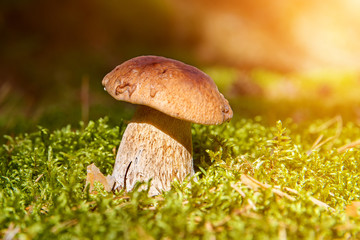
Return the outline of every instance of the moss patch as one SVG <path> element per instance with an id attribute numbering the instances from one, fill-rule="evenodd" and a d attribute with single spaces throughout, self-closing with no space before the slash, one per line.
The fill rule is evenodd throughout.
<path id="1" fill-rule="evenodd" d="M 85 188 L 86 166 L 94 162 L 106 174 L 110 174 L 113 167 L 116 149 L 120 141 L 125 125 L 113 126 L 105 118 L 74 129 L 69 126 L 52 132 L 41 127 L 35 132 L 14 137 L 6 137 L 6 143 L 0 147 L 0 238 L 14 236 L 21 239 L 114 239 L 118 238 L 133 239 L 187 238 L 192 239 L 204 238 L 263 239 L 315 239 L 345 238 L 356 239 L 360 237 L 360 219 L 356 212 L 349 215 L 344 209 L 354 201 L 359 200 L 360 184 L 360 152 L 355 141 L 360 135 L 360 127 L 352 123 L 343 124 L 340 118 L 316 121 L 310 124 L 298 125 L 289 121 L 285 123 L 279 122 L 273 126 L 265 126 L 259 118 L 235 120 L 220 126 L 208 126 L 194 125 L 192 129 L 194 149 L 194 159 L 200 181 L 180 184 L 175 182 L 171 191 L 156 197 L 149 198 L 146 191 L 120 192 L 114 194 L 106 193 L 99 185 L 98 194 L 89 194 Z M 269 187 L 264 188 L 246 184 L 241 176 L 251 176 Z M 330 206 L 333 210 L 314 203 L 314 198 Z M 285 193 L 288 197 L 277 194 L 276 190 Z"/>

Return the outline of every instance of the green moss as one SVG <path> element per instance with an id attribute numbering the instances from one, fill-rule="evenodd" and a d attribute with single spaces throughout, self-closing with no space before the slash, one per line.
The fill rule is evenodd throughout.
<path id="1" fill-rule="evenodd" d="M 353 201 L 359 200 L 360 172 L 360 150 L 355 147 L 338 153 L 339 148 L 357 139 L 360 134 L 360 127 L 352 123 L 342 125 L 341 121 L 316 121 L 310 124 L 297 125 L 291 122 L 283 123 L 279 121 L 273 126 L 265 126 L 260 118 L 235 120 L 220 126 L 208 126 L 194 125 L 192 129 L 195 161 L 199 181 L 193 182 L 190 178 L 191 186 L 174 182 L 172 190 L 156 197 L 147 197 L 147 191 L 111 194 L 100 190 L 97 195 L 91 195 L 85 187 L 86 166 L 93 162 L 106 174 L 111 174 L 116 150 L 126 125 L 114 126 L 105 118 L 76 128 L 66 127 L 53 132 L 41 127 L 35 132 L 14 137 L 5 137 L 6 142 L 0 149 L 0 237 L 15 233 L 18 239 L 115 239 L 120 238 L 131 239 L 146 238 L 196 239 L 216 237 L 226 239 L 280 239 L 286 236 L 290 239 L 320 239 L 343 238 L 355 239 L 360 237 L 360 219 L 347 216 L 344 209 Z M 285 192 L 286 187 L 296 190 L 299 194 L 289 193 L 293 200 L 275 194 L 272 188 L 254 190 L 240 180 L 243 173 L 252 176 L 260 181 L 277 187 Z M 328 210 L 311 202 L 311 196 L 331 206 L 335 211 Z M 313 146 L 321 134 L 320 146 Z"/>

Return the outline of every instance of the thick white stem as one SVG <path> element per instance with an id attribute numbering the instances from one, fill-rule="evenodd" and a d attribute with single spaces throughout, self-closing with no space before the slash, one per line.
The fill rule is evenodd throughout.
<path id="1" fill-rule="evenodd" d="M 176 178 L 180 183 L 184 180 L 186 176 L 194 174 L 192 154 L 191 123 L 174 118 L 149 107 L 139 106 L 134 117 L 125 130 L 116 158 L 113 174 L 112 175 L 115 179 L 116 183 L 115 188 L 124 188 L 128 191 L 132 190 L 137 181 L 147 181 L 152 179 L 149 195 L 155 195 L 159 194 L 163 191 L 169 190 L 171 182 Z"/>

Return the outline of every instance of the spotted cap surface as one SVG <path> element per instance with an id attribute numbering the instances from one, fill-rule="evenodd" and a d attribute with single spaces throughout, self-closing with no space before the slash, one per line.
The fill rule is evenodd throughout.
<path id="1" fill-rule="evenodd" d="M 216 85 L 212 79 L 205 73 L 194 67 L 172 59 L 156 56 L 140 56 L 129 60 L 118 66 L 104 77 L 102 83 L 108 93 L 117 100 L 126 101 L 135 104 L 145 105 L 153 108 L 173 117 L 195 123 L 210 125 L 216 124 L 220 124 L 232 118 L 233 114 L 232 110 L 228 102 L 218 90 Z"/>

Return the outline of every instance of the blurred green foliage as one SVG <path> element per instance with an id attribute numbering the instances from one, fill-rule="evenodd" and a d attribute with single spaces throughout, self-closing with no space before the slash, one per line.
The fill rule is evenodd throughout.
<path id="1" fill-rule="evenodd" d="M 107 114 L 110 109 L 117 109 L 114 101 L 103 92 L 101 81 L 104 76 L 119 64 L 135 56 L 152 54 L 172 57 L 192 63 L 192 57 L 188 50 L 195 39 L 183 35 L 180 42 L 175 22 L 174 10 L 165 0 L 115 1 L 87 0 L 58 2 L 54 1 L 36 0 L 30 1 L 26 0 L 14 1 L 5 0 L 0 2 L 0 135 L 20 133 L 26 131 L 33 131 L 38 124 L 52 129 L 69 124 L 75 124 L 84 119 L 81 115 L 81 110 L 83 103 L 81 97 L 82 80 L 86 77 L 89 81 L 90 94 L 90 119 L 96 119 Z M 125 110 L 129 108 L 125 104 Z"/>
<path id="2" fill-rule="evenodd" d="M 298 123 L 341 116 L 344 122 L 352 121 L 357 123 L 360 118 L 360 100 L 357 93 L 360 86 L 359 73 L 353 72 L 326 72 L 297 74 L 293 73 L 280 73 L 259 69 L 248 71 L 242 71 L 232 68 L 215 66 L 209 67 L 199 67 L 210 75 L 217 84 L 219 89 L 229 100 L 235 114 L 235 119 L 261 116 L 265 124 L 273 124 L 279 120 L 284 121 L 289 118 Z M 0 135 L 7 134 L 15 134 L 36 130 L 37 124 L 46 127 L 52 130 L 68 124 L 76 125 L 80 120 L 86 121 L 90 119 L 94 120 L 108 115 L 113 124 L 124 119 L 129 120 L 134 110 L 135 106 L 115 100 L 104 91 L 101 82 L 103 76 L 99 76 L 96 80 L 85 75 L 81 79 L 89 78 L 88 101 L 82 99 L 81 94 L 83 86 L 81 80 L 72 88 L 65 84 L 59 88 L 58 93 L 51 97 L 46 97 L 35 102 L 29 101 L 25 104 L 27 100 L 26 95 L 11 90 L 6 92 L 6 84 L 0 86 Z M 89 115 L 85 120 L 82 114 L 82 109 L 88 104 Z M 5 97 L 1 97 L 3 92 Z"/>

